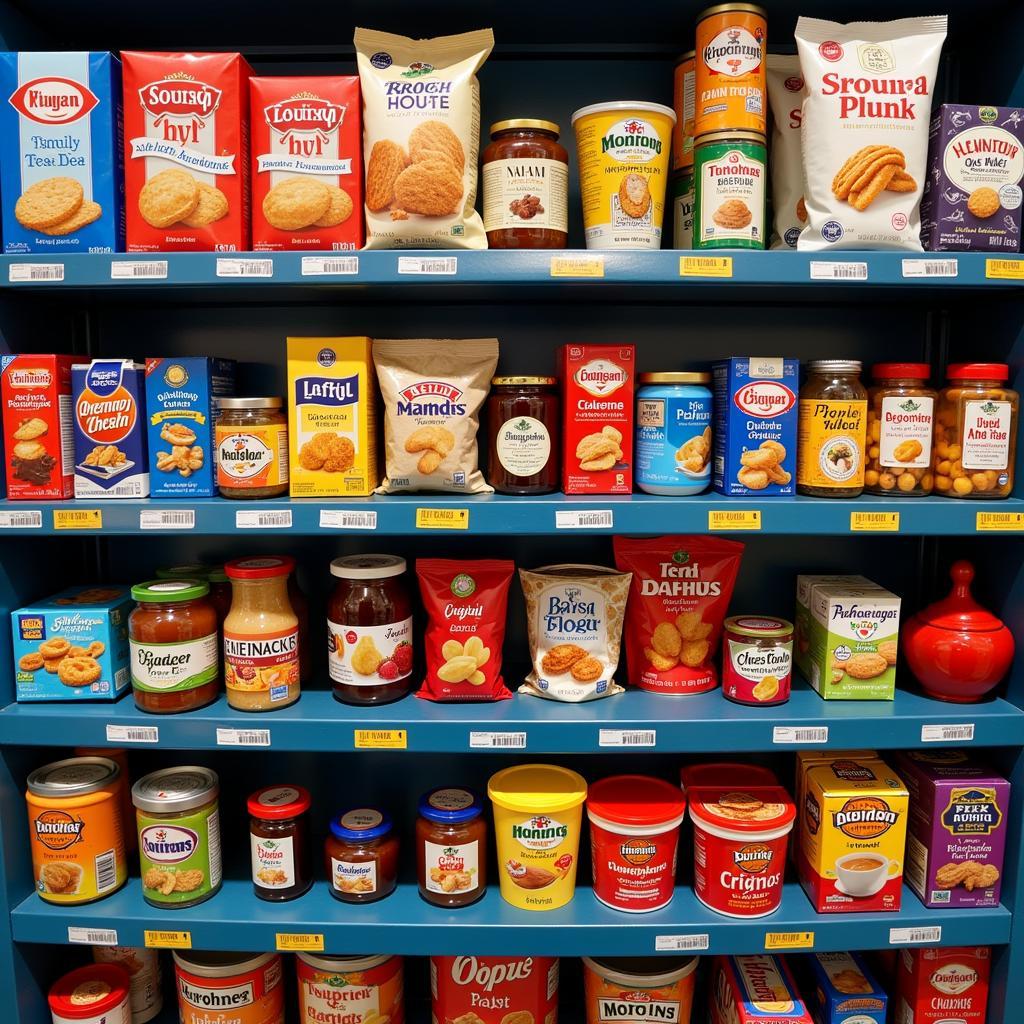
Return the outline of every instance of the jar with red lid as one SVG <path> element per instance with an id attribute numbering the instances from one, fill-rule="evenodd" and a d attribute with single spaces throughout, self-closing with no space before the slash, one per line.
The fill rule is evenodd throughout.
<path id="1" fill-rule="evenodd" d="M 927 385 L 932 370 L 928 363 L 879 363 L 872 368 L 874 383 L 868 392 L 867 435 L 865 458 L 865 492 L 895 497 L 928 495 L 932 491 L 934 479 L 931 462 L 935 412 L 936 392 Z"/>
<path id="2" fill-rule="evenodd" d="M 271 786 L 259 790 L 249 796 L 247 806 L 250 818 L 251 856 L 252 877 L 256 896 L 266 901 L 279 902 L 295 899 L 309 890 L 313 882 L 312 859 L 309 828 L 310 793 L 301 786 Z"/>
<path id="3" fill-rule="evenodd" d="M 487 421 L 489 441 L 488 480 L 498 494 L 531 495 L 550 493 L 558 490 L 560 477 L 560 402 L 557 387 L 557 378 L 550 376 L 498 376 L 493 378 L 487 408 Z"/>
<path id="4" fill-rule="evenodd" d="M 338 580 L 328 603 L 328 664 L 335 698 L 342 702 L 355 705 L 383 704 L 402 698 L 409 692 L 413 663 L 411 602 L 405 577 L 407 561 L 394 555 L 365 554 L 340 557 L 331 562 L 331 574 Z"/>
<path id="5" fill-rule="evenodd" d="M 115 964 L 92 964 L 72 971 L 58 980 L 49 991 L 48 998 L 53 1024 L 131 1024 L 132 1018 L 130 1002 L 131 977 L 124 968 Z"/>
<path id="6" fill-rule="evenodd" d="M 347 810 L 331 820 L 325 846 L 325 865 L 331 893 L 335 898 L 344 902 L 361 903 L 376 901 L 390 894 L 397 885 L 399 859 L 399 840 L 393 833 L 393 823 L 390 815 L 376 808 L 363 807 Z"/>
<path id="7" fill-rule="evenodd" d="M 790 621 L 772 616 L 733 616 L 725 619 L 722 654 L 722 674 L 723 696 L 738 703 L 756 706 L 777 705 L 788 701 L 791 690 L 793 627 Z"/>
<path id="8" fill-rule="evenodd" d="M 487 858 L 487 825 L 483 813 L 483 800 L 475 793 L 465 788 L 441 787 L 424 794 L 419 800 L 416 836 L 419 888 L 421 896 L 430 903 L 449 908 L 466 906 L 477 901 L 486 892 Z"/>

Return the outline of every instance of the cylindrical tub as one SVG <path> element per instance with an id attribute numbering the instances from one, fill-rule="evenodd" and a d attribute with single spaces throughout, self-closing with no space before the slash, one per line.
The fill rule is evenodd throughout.
<path id="1" fill-rule="evenodd" d="M 130 995 L 130 981 L 127 971 L 114 964 L 94 964 L 77 969 L 59 979 L 50 990 L 48 998 L 53 1024 L 131 1024 Z"/>
<path id="2" fill-rule="evenodd" d="M 208 1024 L 226 1014 L 241 1024 L 284 1024 L 284 986 L 282 982 L 282 959 L 277 953 L 258 954 L 191 951 L 173 954 L 181 1024 Z"/>
<path id="3" fill-rule="evenodd" d="M 94 961 L 98 964 L 114 964 L 125 970 L 130 978 L 130 1003 L 132 1024 L 145 1024 L 160 1013 L 163 1007 L 162 976 L 158 951 L 154 948 L 115 946 L 94 946 L 93 951 Z"/>
<path id="4" fill-rule="evenodd" d="M 645 1020 L 689 1024 L 694 993 L 697 957 L 653 957 L 583 959 L 586 1011 L 586 1024 L 618 1024 L 623 1021 Z"/>
<path id="5" fill-rule="evenodd" d="M 775 786 L 779 784 L 777 776 L 771 769 L 761 765 L 738 762 L 716 762 L 709 763 L 685 765 L 680 768 L 680 785 L 684 792 L 703 786 L 726 786 L 740 788 L 747 786 Z"/>
<path id="6" fill-rule="evenodd" d="M 305 1022 L 385 1021 L 389 1024 L 404 1024 L 403 974 L 403 960 L 401 956 L 380 955 L 358 956 L 328 956 L 299 953 L 296 958 L 299 999 L 299 1020 Z"/>

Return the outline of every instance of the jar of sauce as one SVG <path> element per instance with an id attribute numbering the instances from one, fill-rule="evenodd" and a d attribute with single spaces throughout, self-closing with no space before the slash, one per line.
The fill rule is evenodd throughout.
<path id="1" fill-rule="evenodd" d="M 338 580 L 328 603 L 328 661 L 334 696 L 338 701 L 355 705 L 383 704 L 399 699 L 409 693 L 413 659 L 412 607 L 405 579 L 406 563 L 403 558 L 382 553 L 340 557 L 331 562 L 331 574 Z"/>
<path id="2" fill-rule="evenodd" d="M 421 797 L 416 828 L 416 843 L 420 895 L 429 902 L 443 907 L 462 907 L 476 902 L 486 891 L 487 827 L 481 798 L 469 789 L 444 787 L 432 790 Z"/>
<path id="3" fill-rule="evenodd" d="M 489 439 L 488 481 L 498 493 L 521 495 L 552 493 L 558 489 L 560 473 L 560 402 L 557 389 L 557 378 L 550 376 L 499 376 L 493 378 L 487 409 Z"/>
<path id="4" fill-rule="evenodd" d="M 287 492 L 289 479 L 288 430 L 282 397 L 238 398 L 221 397 L 216 399 L 220 413 L 215 429 L 217 485 L 221 495 L 226 498 L 241 499 L 265 499 L 279 496 Z"/>
<path id="5" fill-rule="evenodd" d="M 230 611 L 223 624 L 225 675 L 228 705 L 246 711 L 268 711 L 286 707 L 296 702 L 300 695 L 299 648 L 299 622 L 289 598 L 288 579 L 294 568 L 294 559 L 288 556 L 269 556 L 234 560 L 226 564 L 225 571 L 232 585 L 232 601 Z"/>
<path id="6" fill-rule="evenodd" d="M 553 122 L 534 119 L 511 119 L 493 123 L 490 129 L 491 141 L 482 155 L 483 217 L 489 249 L 542 249 L 565 248 L 567 244 L 568 196 L 568 152 L 558 142 L 560 127 Z"/>
<path id="7" fill-rule="evenodd" d="M 331 893 L 336 898 L 344 902 L 359 903 L 371 902 L 389 895 L 397 886 L 399 851 L 399 842 L 393 831 L 393 822 L 389 815 L 375 808 L 353 808 L 332 819 L 325 845 L 325 865 Z"/>
<path id="8" fill-rule="evenodd" d="M 218 614 L 209 597 L 209 586 L 206 582 L 184 579 L 158 579 L 133 586 L 131 593 L 137 604 L 128 621 L 132 687 L 136 704 L 141 710 L 154 713 L 177 713 L 203 707 L 216 699 L 220 686 L 220 651 Z"/>
<path id="9" fill-rule="evenodd" d="M 732 616 L 725 620 L 722 652 L 723 696 L 740 704 L 761 706 L 785 703 L 790 697 L 792 664 L 793 626 L 789 621 L 771 616 Z"/>
<path id="10" fill-rule="evenodd" d="M 313 878 L 309 825 L 310 793 L 301 786 L 272 786 L 257 791 L 248 798 L 247 806 L 250 817 L 251 861 L 254 890 L 257 897 L 267 901 L 288 901 L 303 895 L 312 886 Z"/>

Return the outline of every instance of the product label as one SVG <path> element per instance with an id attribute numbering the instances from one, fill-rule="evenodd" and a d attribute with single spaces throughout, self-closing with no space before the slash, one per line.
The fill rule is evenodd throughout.
<path id="1" fill-rule="evenodd" d="M 514 477 L 529 478 L 541 472 L 547 464 L 551 454 L 551 437 L 544 423 L 533 417 L 523 416 L 504 421 L 498 432 L 496 442 L 497 455 L 502 467 Z"/>
<path id="2" fill-rule="evenodd" d="M 283 424 L 275 424 L 242 430 L 238 428 L 217 424 L 216 431 L 217 482 L 219 487 L 236 488 L 260 488 L 287 483 L 289 462 L 287 426 Z"/>
<path id="3" fill-rule="evenodd" d="M 699 899 L 714 910 L 732 916 L 764 916 L 777 908 L 781 900 L 786 857 L 787 838 L 762 840 L 753 835 L 746 839 L 727 839 L 717 837 L 696 826 L 694 830 L 694 890 Z"/>
<path id="4" fill-rule="evenodd" d="M 448 845 L 425 842 L 426 887 L 428 891 L 447 894 L 464 893 L 478 888 L 479 843 L 474 841 L 457 845 Z"/>
<path id="5" fill-rule="evenodd" d="M 413 657 L 412 640 L 412 617 L 399 622 L 376 626 L 347 626 L 328 620 L 328 654 L 330 679 L 348 685 L 368 687 L 403 679 L 411 674 Z"/>
<path id="6" fill-rule="evenodd" d="M 567 209 L 568 169 L 567 164 L 557 160 L 543 159 L 509 159 L 487 162 L 482 168 L 484 224 L 486 232 L 510 228 L 549 229 L 567 232 Z"/>
<path id="7" fill-rule="evenodd" d="M 712 406 L 710 393 L 638 400 L 636 414 L 636 480 L 641 487 L 657 487 L 661 493 L 667 490 L 682 494 L 695 494 L 707 489 L 710 483 L 712 442 L 711 421 Z"/>
<path id="8" fill-rule="evenodd" d="M 356 862 L 337 859 L 332 857 L 331 862 L 332 869 L 331 884 L 336 891 L 349 894 L 370 894 L 376 892 L 378 884 L 377 875 L 377 860 L 360 861 Z"/>
<path id="9" fill-rule="evenodd" d="M 933 430 L 933 411 L 934 401 L 931 397 L 909 396 L 883 397 L 881 413 L 880 460 L 881 465 L 903 469 L 926 468 L 930 465 Z"/>
<path id="10" fill-rule="evenodd" d="M 299 1009 L 295 1019 L 312 1024 L 371 1024 L 375 1021 L 385 1021 L 391 1024 L 404 1024 L 403 977 L 401 957 L 395 957 L 368 969 L 333 973 L 319 966 L 312 966 L 299 959 L 295 965 L 298 981 Z"/>
<path id="11" fill-rule="evenodd" d="M 1010 402 L 987 399 L 983 401 L 969 401 L 965 403 L 963 432 L 962 465 L 965 470 L 1005 470 L 1008 466 L 1012 419 L 1012 406 Z"/>
<path id="12" fill-rule="evenodd" d="M 267 692 L 271 703 L 288 699 L 290 686 L 299 682 L 298 625 L 290 629 L 257 634 L 242 634 L 224 630 L 225 682 L 228 689 L 249 693 L 260 691 Z"/>
<path id="13" fill-rule="evenodd" d="M 792 641 L 780 642 L 771 646 L 729 639 L 726 645 L 723 669 L 723 692 L 730 697 L 751 703 L 780 703 L 788 699 L 790 690 L 792 651 Z"/>
<path id="14" fill-rule="evenodd" d="M 145 898 L 150 901 L 169 905 L 190 903 L 219 886 L 222 872 L 218 809 L 214 806 L 172 818 L 165 816 L 151 816 L 141 811 L 137 813 L 142 882 Z"/>
<path id="15" fill-rule="evenodd" d="M 296 884 L 293 841 L 292 837 L 276 838 L 264 838 L 251 834 L 251 856 L 252 876 L 255 885 L 269 890 L 287 888 Z"/>
<path id="16" fill-rule="evenodd" d="M 130 640 L 131 676 L 133 687 L 140 690 L 150 692 L 185 691 L 197 688 L 217 678 L 220 661 L 220 654 L 217 632 L 200 639 L 178 643 L 144 643 Z"/>
<path id="17" fill-rule="evenodd" d="M 696 156 L 696 212 L 693 232 L 695 248 L 733 247 L 764 248 L 764 237 L 766 159 L 763 147 L 722 147 L 699 147 Z"/>
<path id="18" fill-rule="evenodd" d="M 656 909 L 668 903 L 672 896 L 676 867 L 678 829 L 673 829 L 657 835 L 633 836 L 616 834 L 592 822 L 591 827 L 594 892 L 600 901 L 613 907 L 633 911 L 644 911 Z"/>
<path id="19" fill-rule="evenodd" d="M 673 241 L 673 247 L 677 249 L 693 249 L 693 228 L 695 191 L 694 178 L 692 172 L 684 175 L 675 181 L 672 186 L 673 224 L 674 228 Z"/>
<path id="20" fill-rule="evenodd" d="M 847 489 L 863 487 L 866 419 L 867 401 L 800 399 L 799 404 L 798 435 L 798 483 L 805 486 Z"/>

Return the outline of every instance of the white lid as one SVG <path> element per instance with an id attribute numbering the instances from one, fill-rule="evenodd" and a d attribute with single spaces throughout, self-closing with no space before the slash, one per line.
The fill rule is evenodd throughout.
<path id="1" fill-rule="evenodd" d="M 403 574 L 406 570 L 406 561 L 401 557 L 383 554 L 361 554 L 336 558 L 331 563 L 331 574 L 336 577 L 357 580 L 388 578 Z"/>
<path id="2" fill-rule="evenodd" d="M 643 111 L 659 113 L 670 118 L 673 124 L 676 122 L 676 114 L 672 108 L 660 104 L 644 101 L 610 101 L 606 102 L 588 105 L 578 109 L 572 115 L 572 125 L 579 118 L 590 114 L 608 111 Z"/>

